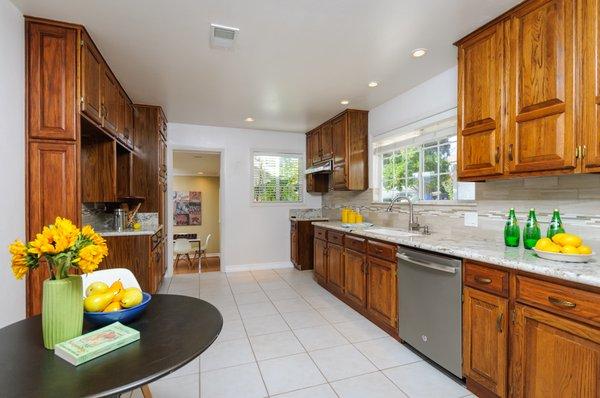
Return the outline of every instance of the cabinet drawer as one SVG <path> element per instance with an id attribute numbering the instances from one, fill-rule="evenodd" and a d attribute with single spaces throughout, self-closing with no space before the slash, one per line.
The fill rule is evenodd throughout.
<path id="1" fill-rule="evenodd" d="M 319 239 L 326 240 L 327 232 L 325 229 L 319 227 L 315 227 L 314 232 L 314 237 Z"/>
<path id="2" fill-rule="evenodd" d="M 506 297 L 508 294 L 508 283 L 509 279 L 508 272 L 467 261 L 465 264 L 465 270 L 464 283 L 469 286 L 486 291 L 499 294 Z"/>
<path id="3" fill-rule="evenodd" d="M 334 231 L 328 231 L 328 241 L 339 245 L 343 245 L 344 235 L 343 233 Z"/>
<path id="4" fill-rule="evenodd" d="M 359 252 L 363 252 L 363 254 L 366 250 L 366 239 L 348 235 L 346 235 L 345 238 L 345 247 Z"/>
<path id="5" fill-rule="evenodd" d="M 368 241 L 368 254 L 377 257 L 387 260 L 395 262 L 396 260 L 397 247 L 395 245 L 387 244 L 379 242 L 372 241 Z"/>
<path id="6" fill-rule="evenodd" d="M 534 306 L 539 307 L 580 320 L 592 322 L 597 325 L 600 324 L 600 294 L 587 291 L 576 288 L 568 287 L 553 283 L 534 279 L 521 275 L 517 275 L 517 293 L 516 297 L 518 301 Z"/>

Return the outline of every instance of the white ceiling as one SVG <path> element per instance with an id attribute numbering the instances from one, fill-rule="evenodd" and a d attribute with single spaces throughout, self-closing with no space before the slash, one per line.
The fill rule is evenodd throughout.
<path id="1" fill-rule="evenodd" d="M 178 176 L 188 176 L 211 177 L 215 177 L 220 175 L 220 153 L 202 152 L 173 151 L 173 175 Z"/>
<path id="2" fill-rule="evenodd" d="M 457 63 L 453 42 L 516 4 L 518 0 L 163 0 L 12 0 L 24 14 L 84 24 L 120 81 L 135 102 L 163 105 L 171 122 L 304 132 L 344 109 L 339 100 L 349 98 L 351 108 L 370 109 L 432 77 Z M 211 49 L 209 45 L 210 22 L 241 28 L 236 49 L 232 51 Z M 419 60 L 410 57 L 411 50 L 419 47 L 429 48 L 429 54 Z M 367 83 L 373 80 L 381 82 L 378 88 L 368 88 Z M 243 121 L 248 115 L 256 120 L 251 124 Z"/>

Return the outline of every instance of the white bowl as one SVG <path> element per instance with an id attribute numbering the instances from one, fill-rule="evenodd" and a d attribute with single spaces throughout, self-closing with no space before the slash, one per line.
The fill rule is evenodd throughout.
<path id="1" fill-rule="evenodd" d="M 589 262 L 593 257 L 596 253 L 586 254 L 572 254 L 556 253 L 543 251 L 533 248 L 533 250 L 537 255 L 537 256 L 541 258 L 555 261 L 566 262 L 582 263 Z"/>

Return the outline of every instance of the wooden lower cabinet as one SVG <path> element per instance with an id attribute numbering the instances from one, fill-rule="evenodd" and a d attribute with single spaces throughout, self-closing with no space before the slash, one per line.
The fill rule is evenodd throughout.
<path id="1" fill-rule="evenodd" d="M 396 263 L 391 262 L 372 257 L 368 257 L 367 280 L 367 311 L 372 317 L 389 326 L 396 329 L 397 321 L 397 292 Z"/>
<path id="2" fill-rule="evenodd" d="M 504 298 L 468 287 L 463 289 L 463 369 L 465 376 L 476 382 L 500 397 L 506 396 L 508 349 L 508 300 Z"/>
<path id="3" fill-rule="evenodd" d="M 600 397 L 600 329 L 563 318 L 557 315 L 516 303 L 515 310 L 515 322 L 512 334 L 512 397 L 532 397 L 557 398 L 562 397 L 595 398 Z"/>
<path id="4" fill-rule="evenodd" d="M 314 239 L 314 273 L 316 278 L 318 282 L 322 283 L 326 283 L 327 279 L 327 272 L 326 257 L 327 245 L 326 241 L 319 239 Z"/>
<path id="5" fill-rule="evenodd" d="M 327 247 L 327 281 L 328 287 L 336 293 L 343 295 L 344 293 L 344 250 L 343 246 L 329 243 Z"/>
<path id="6" fill-rule="evenodd" d="M 300 270 L 304 270 L 313 269 L 314 256 L 313 252 L 314 244 L 314 227 L 311 220 L 291 220 L 290 225 L 290 257 L 294 267 Z"/>
<path id="7" fill-rule="evenodd" d="M 345 288 L 345 297 L 356 306 L 363 309 L 366 308 L 366 283 L 367 261 L 366 254 L 345 248 L 344 274 Z"/>

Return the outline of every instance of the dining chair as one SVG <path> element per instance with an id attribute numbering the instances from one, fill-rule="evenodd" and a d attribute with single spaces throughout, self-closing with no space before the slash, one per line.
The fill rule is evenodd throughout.
<path id="1" fill-rule="evenodd" d="M 177 265 L 180 257 L 184 255 L 187 259 L 189 268 L 192 268 L 192 261 L 189 255 L 192 251 L 192 247 L 191 242 L 187 239 L 180 238 L 175 240 L 174 249 L 174 253 L 176 256 L 175 265 Z"/>
<path id="2" fill-rule="evenodd" d="M 199 269 L 199 273 L 201 273 L 202 259 L 204 259 L 208 266 L 207 254 L 206 250 L 207 250 L 208 245 L 211 238 L 212 234 L 208 234 L 204 243 L 204 245 L 200 240 L 199 245 L 199 249 L 195 254 L 195 259 L 197 258 L 198 259 Z"/>

